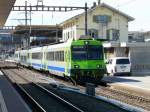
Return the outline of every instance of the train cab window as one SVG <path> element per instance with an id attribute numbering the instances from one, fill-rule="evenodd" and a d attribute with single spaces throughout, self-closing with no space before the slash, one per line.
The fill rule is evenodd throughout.
<path id="1" fill-rule="evenodd" d="M 102 46 L 96 46 L 90 45 L 88 46 L 72 46 L 72 59 L 75 60 L 98 60 L 103 59 L 103 51 Z"/>
<path id="2" fill-rule="evenodd" d="M 103 59 L 103 51 L 101 46 L 90 46 L 86 49 L 88 50 L 87 57 L 88 59 L 93 60 Z"/>

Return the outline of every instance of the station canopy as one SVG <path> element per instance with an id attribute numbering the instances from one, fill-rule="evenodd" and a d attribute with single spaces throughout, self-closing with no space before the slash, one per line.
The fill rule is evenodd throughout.
<path id="1" fill-rule="evenodd" d="M 0 0 L 0 27 L 3 27 L 4 26 L 7 19 L 9 15 L 14 4 L 16 0 Z"/>
<path id="2" fill-rule="evenodd" d="M 29 34 L 30 32 L 30 36 L 50 36 L 55 37 L 57 32 L 59 37 L 60 36 L 62 32 L 62 27 L 57 25 L 30 25 L 32 26 L 28 25 L 19 25 L 15 27 L 15 31 L 14 29 L 12 33 L 14 36 L 15 34 L 20 35 Z"/>

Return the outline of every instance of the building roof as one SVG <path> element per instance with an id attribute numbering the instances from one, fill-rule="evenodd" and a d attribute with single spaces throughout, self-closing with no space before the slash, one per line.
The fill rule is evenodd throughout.
<path id="1" fill-rule="evenodd" d="M 127 20 L 129 21 L 133 21 L 134 19 L 134 18 L 121 11 L 120 11 L 117 9 L 111 6 L 104 3 L 103 4 L 102 2 L 101 7 L 105 7 L 113 11 L 114 12 L 115 12 L 129 19 Z"/>
<path id="2" fill-rule="evenodd" d="M 123 16 L 129 20 L 127 21 L 133 21 L 134 19 L 134 18 L 128 15 L 121 11 L 120 11 L 113 7 L 104 3 L 100 3 L 102 4 L 95 6 L 97 7 L 91 8 L 88 10 L 88 13 L 100 7 L 104 7 L 113 11 L 114 12 L 115 12 Z M 86 13 L 84 12 L 82 13 L 77 15 L 73 17 L 68 19 L 61 23 L 59 24 L 62 24 L 67 21 L 69 21 L 73 19 L 76 19 L 84 15 Z"/>
<path id="3" fill-rule="evenodd" d="M 146 31 L 148 32 L 144 32 L 145 35 L 150 35 L 150 31 Z"/>
<path id="4" fill-rule="evenodd" d="M 104 49 L 105 48 L 118 47 L 149 47 L 150 46 L 150 42 L 103 42 Z"/>
<path id="5" fill-rule="evenodd" d="M 13 6 L 16 0 L 0 0 L 0 27 L 3 27 L 6 21 Z"/>

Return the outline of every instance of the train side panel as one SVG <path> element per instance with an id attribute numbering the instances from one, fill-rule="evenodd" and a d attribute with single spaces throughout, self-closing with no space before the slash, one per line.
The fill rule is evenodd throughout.
<path id="1" fill-rule="evenodd" d="M 24 66 L 28 66 L 28 61 L 27 63 L 28 57 L 28 50 L 21 50 L 20 53 L 20 64 Z"/>
<path id="2" fill-rule="evenodd" d="M 41 59 L 42 63 L 42 70 L 44 71 L 48 71 L 47 64 L 47 59 L 46 61 L 47 56 L 46 58 L 47 53 L 46 55 L 47 51 L 46 53 L 47 49 L 48 46 L 44 46 L 43 48 L 42 46 L 42 61 Z"/>
<path id="3" fill-rule="evenodd" d="M 32 67 L 31 60 L 32 62 L 32 56 L 31 49 L 29 49 L 27 55 L 27 62 L 29 67 Z"/>
<path id="4" fill-rule="evenodd" d="M 50 73 L 55 74 L 61 76 L 65 76 L 63 75 L 68 76 L 70 74 L 70 70 L 69 72 L 70 68 L 68 67 L 70 67 L 68 63 L 69 63 L 68 60 L 68 51 L 69 47 L 67 47 L 67 43 L 63 43 L 63 44 L 52 45 L 47 47 L 46 54 L 47 69 Z"/>
<path id="5" fill-rule="evenodd" d="M 15 59 L 14 59 L 16 63 L 20 63 L 20 51 L 15 51 Z"/>
<path id="6" fill-rule="evenodd" d="M 31 65 L 34 69 L 41 70 L 42 68 L 42 55 L 43 57 L 42 53 L 43 55 L 42 47 L 38 47 L 36 48 L 32 48 L 30 54 L 31 52 Z"/>

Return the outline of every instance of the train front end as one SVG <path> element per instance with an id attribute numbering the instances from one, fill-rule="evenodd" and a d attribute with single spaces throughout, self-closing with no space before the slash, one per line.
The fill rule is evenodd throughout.
<path id="1" fill-rule="evenodd" d="M 96 83 L 100 82 L 106 71 L 105 63 L 104 62 L 103 50 L 102 43 L 100 41 L 94 40 L 75 40 L 77 41 L 73 41 L 71 45 L 71 76 L 75 79 L 79 81 L 86 82 Z"/>

